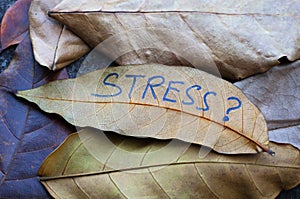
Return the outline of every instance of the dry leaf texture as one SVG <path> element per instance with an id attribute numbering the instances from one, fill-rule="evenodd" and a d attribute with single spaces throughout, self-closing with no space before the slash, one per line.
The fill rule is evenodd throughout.
<path id="1" fill-rule="evenodd" d="M 247 2 L 236 0 L 225 1 L 221 0 L 205 1 L 201 0 L 183 1 L 144 1 L 140 0 L 128 1 L 107 1 L 97 0 L 89 1 L 81 0 L 74 2 L 65 0 L 50 12 L 51 16 L 66 25 L 92 47 L 105 43 L 103 53 L 114 58 L 119 65 L 154 63 L 170 65 L 191 65 L 209 71 L 211 67 L 218 68 L 223 77 L 234 80 L 244 78 L 254 74 L 264 72 L 273 66 L 278 65 L 280 59 L 296 60 L 300 58 L 300 36 L 300 22 L 299 18 L 300 6 L 297 0 L 282 1 L 264 0 L 252 0 Z"/>
<path id="2" fill-rule="evenodd" d="M 300 102 L 299 104 L 300 96 L 300 83 L 299 79 L 300 75 L 300 61 L 298 61 L 293 63 L 272 68 L 271 70 L 264 74 L 254 76 L 239 82 L 235 83 L 245 94 L 262 112 L 266 118 L 268 126 L 270 140 L 275 142 L 292 144 L 300 150 Z"/>
<path id="3" fill-rule="evenodd" d="M 246 97 L 240 90 L 230 83 L 200 70 L 187 67 L 175 67 L 159 65 L 142 65 L 138 66 L 131 66 L 111 67 L 92 72 L 74 79 L 57 81 L 36 89 L 18 92 L 18 95 L 38 104 L 45 111 L 60 114 L 69 122 L 77 126 L 89 126 L 105 130 L 114 131 L 123 134 L 135 136 L 152 137 L 162 139 L 176 138 L 189 142 L 196 143 L 211 147 L 218 152 L 229 153 L 255 153 L 261 151 L 268 151 L 268 136 L 266 123 L 262 114 Z"/>
<path id="4" fill-rule="evenodd" d="M 34 55 L 36 60 L 42 65 L 47 67 L 52 70 L 57 70 L 66 66 L 79 58 L 89 51 L 88 46 L 79 38 L 70 31 L 62 24 L 52 19 L 48 15 L 48 11 L 58 4 L 62 0 L 32 0 L 32 2 L 29 14 L 30 26 L 30 34 L 33 45 Z"/>
<path id="5" fill-rule="evenodd" d="M 275 158 L 266 154 L 227 156 L 211 152 L 204 158 L 199 158 L 199 151 L 201 147 L 192 144 L 188 149 L 185 143 L 178 141 L 162 141 L 124 137 L 118 135 L 104 134 L 97 131 L 84 130 L 72 135 L 53 153 L 43 163 L 39 171 L 41 181 L 54 198 L 96 198 L 100 196 L 104 198 L 229 198 L 275 198 L 282 189 L 289 189 L 300 183 L 300 165 L 299 150 L 287 145 L 286 146 L 270 143 L 271 147 L 276 153 Z"/>
<path id="6" fill-rule="evenodd" d="M 29 24 L 28 17 L 28 13 L 31 2 L 31 0 L 19 0 L 7 10 L 5 14 L 1 23 L 1 49 L 3 50 L 10 46 L 15 44 L 19 44 L 26 36 L 28 34 Z"/>
<path id="7" fill-rule="evenodd" d="M 39 182 L 37 175 L 37 171 L 43 161 L 63 140 L 67 135 L 74 131 L 74 128 L 62 119 L 54 115 L 46 115 L 37 107 L 30 104 L 23 100 L 18 99 L 12 92 L 34 88 L 53 80 L 67 77 L 66 71 L 61 71 L 58 73 L 52 73 L 47 69 L 35 63 L 28 34 L 17 48 L 14 58 L 9 67 L 4 72 L 0 74 L 0 198 L 50 198 L 50 196 Z"/>

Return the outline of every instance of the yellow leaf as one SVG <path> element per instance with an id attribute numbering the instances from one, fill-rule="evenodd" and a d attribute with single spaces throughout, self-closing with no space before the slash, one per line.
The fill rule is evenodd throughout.
<path id="1" fill-rule="evenodd" d="M 200 146 L 194 145 L 188 147 L 186 143 L 179 141 L 160 141 L 152 139 L 133 138 L 112 134 L 106 134 L 90 129 L 85 129 L 79 132 L 69 136 L 63 144 L 45 160 L 39 170 L 40 180 L 54 198 L 174 198 L 238 198 L 275 198 L 282 189 L 290 189 L 298 185 L 300 181 L 300 164 L 299 151 L 291 146 L 270 143 L 271 149 L 277 153 L 275 157 L 263 153 L 252 155 L 237 155 L 233 156 L 223 155 L 211 152 L 204 158 L 199 157 Z"/>

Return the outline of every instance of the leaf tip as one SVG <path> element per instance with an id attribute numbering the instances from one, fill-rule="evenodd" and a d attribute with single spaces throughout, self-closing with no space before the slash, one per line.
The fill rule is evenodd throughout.
<path id="1" fill-rule="evenodd" d="M 23 97 L 23 95 L 22 91 L 20 91 L 14 90 L 13 93 L 15 95 L 18 97 Z"/>

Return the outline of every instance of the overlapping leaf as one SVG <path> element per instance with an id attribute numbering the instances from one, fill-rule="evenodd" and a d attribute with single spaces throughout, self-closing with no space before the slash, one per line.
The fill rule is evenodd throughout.
<path id="1" fill-rule="evenodd" d="M 128 135 L 166 139 L 175 138 L 190 142 L 208 146 L 219 152 L 232 154 L 241 153 L 256 153 L 260 151 L 268 151 L 268 138 L 267 127 L 263 116 L 260 112 L 244 95 L 241 91 L 228 82 L 202 71 L 187 67 L 173 67 L 161 65 L 141 65 L 139 66 L 131 66 L 111 67 L 92 72 L 74 79 L 53 82 L 33 90 L 18 92 L 18 95 L 38 104 L 44 111 L 60 114 L 69 122 L 77 126 L 90 126 L 104 130 L 108 130 Z"/>
<path id="2" fill-rule="evenodd" d="M 299 79 L 300 75 L 300 61 L 287 65 L 276 67 L 264 74 L 258 75 L 234 84 L 243 90 L 243 91 L 255 105 L 257 105 L 266 118 L 270 132 L 269 133 L 270 140 L 281 143 L 289 143 L 300 149 L 300 102 L 299 104 L 300 96 L 300 83 Z"/>
<path id="3" fill-rule="evenodd" d="M 111 1 L 95 0 L 91 1 L 81 0 L 72 3 L 68 0 L 64 0 L 49 13 L 52 17 L 65 24 L 92 47 L 96 46 L 100 43 L 105 43 L 105 48 L 103 52 L 112 57 L 120 65 L 158 63 L 170 65 L 178 65 L 190 63 L 196 67 L 202 67 L 208 71 L 207 67 L 218 67 L 223 77 L 235 80 L 266 71 L 271 67 L 279 64 L 280 60 L 288 60 L 293 61 L 300 58 L 299 42 L 300 34 L 300 22 L 299 18 L 300 6 L 297 0 L 281 1 L 264 0 L 244 1 L 235 0 L 225 1 L 221 0 L 205 1 L 194 0 L 190 1 L 144 1 L 140 0 L 128 1 Z M 209 62 L 210 58 L 215 64 Z"/>
<path id="4" fill-rule="evenodd" d="M 275 198 L 282 189 L 289 189 L 300 183 L 300 165 L 299 150 L 289 146 L 278 145 L 271 143 L 271 147 L 276 153 L 276 157 L 272 157 L 265 153 L 250 155 L 227 156 L 211 152 L 204 158 L 199 157 L 200 146 L 193 145 L 189 146 L 185 143 L 178 141 L 161 141 L 150 139 L 131 138 L 118 135 L 107 134 L 89 129 L 70 135 L 61 146 L 44 161 L 39 171 L 41 181 L 54 198 L 96 198 L 100 196 L 104 198 L 220 198 Z"/>
<path id="5" fill-rule="evenodd" d="M 66 66 L 79 58 L 89 51 L 89 47 L 79 38 L 71 32 L 63 25 L 56 21 L 48 17 L 48 11 L 62 0 L 33 0 L 32 3 L 29 14 L 30 24 L 30 34 L 33 45 L 34 55 L 36 60 L 42 65 L 47 67 L 52 70 L 57 70 L 61 68 Z"/>
<path id="6" fill-rule="evenodd" d="M 35 64 L 33 57 L 32 50 L 28 35 L 18 47 L 15 54 L 14 59 L 10 65 L 0 76 L 0 169 L 0 198 L 48 198 L 49 196 L 37 179 L 37 171 L 45 157 L 57 147 L 67 135 L 73 131 L 73 128 L 57 116 L 44 114 L 36 107 L 23 100 L 17 99 L 11 91 L 30 89 L 41 85 L 54 79 L 66 78 L 66 71 L 54 74 L 49 72 L 47 69 Z"/>
<path id="7" fill-rule="evenodd" d="M 28 13 L 31 1 L 32 0 L 18 0 L 15 4 L 10 7 L 6 12 L 1 23 L 1 50 L 3 50 L 12 45 L 20 43 L 26 36 L 28 34 L 29 24 L 28 17 Z"/>

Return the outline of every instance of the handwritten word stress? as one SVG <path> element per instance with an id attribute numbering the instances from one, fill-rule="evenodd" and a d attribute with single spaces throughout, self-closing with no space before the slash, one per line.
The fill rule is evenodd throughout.
<path id="1" fill-rule="evenodd" d="M 229 82 L 200 70 L 192 68 L 152 64 L 130 66 L 110 67 L 91 72 L 73 79 L 55 81 L 35 89 L 17 92 L 17 95 L 38 104 L 43 111 L 59 114 L 72 124 L 81 127 L 88 126 L 106 131 L 112 131 L 126 135 L 142 137 L 150 137 L 160 139 L 171 139 L 175 138 L 190 143 L 204 145 L 222 153 L 234 154 L 239 153 L 254 153 L 265 151 L 270 153 L 268 145 L 268 131 L 266 122 L 263 115 L 255 105 L 245 96 L 241 90 Z"/>
<path id="2" fill-rule="evenodd" d="M 137 88 L 143 91 L 140 94 L 140 100 L 146 100 L 150 98 L 154 100 L 158 100 L 163 102 L 174 103 L 179 103 L 183 106 L 194 106 L 195 111 L 196 110 L 205 112 L 211 110 L 211 104 L 207 101 L 213 99 L 219 96 L 219 94 L 213 90 L 203 89 L 205 85 L 195 84 L 195 82 L 190 82 L 187 78 L 185 81 L 171 80 L 167 80 L 166 76 L 162 75 L 158 75 L 148 76 L 144 74 L 131 73 L 123 74 L 121 78 L 119 72 L 112 72 L 105 75 L 100 82 L 102 88 L 104 87 L 107 89 L 102 89 L 102 94 L 100 90 L 99 93 L 92 93 L 91 95 L 96 97 L 105 98 L 113 98 L 122 95 L 126 95 L 130 101 Z M 233 101 L 237 102 L 225 110 L 225 114 L 222 120 L 227 123 L 230 120 L 229 113 L 242 107 L 242 102 L 239 97 L 235 96 L 230 96 L 225 100 L 229 101 Z M 125 92 L 123 87 L 124 83 L 129 81 L 130 85 L 130 89 Z M 157 88 L 163 89 L 163 92 L 156 92 Z M 192 95 L 192 92 L 197 92 L 198 90 L 198 95 Z M 177 96 L 183 92 L 183 98 L 179 97 Z M 201 106 L 196 104 L 197 101 L 200 102 Z"/>

